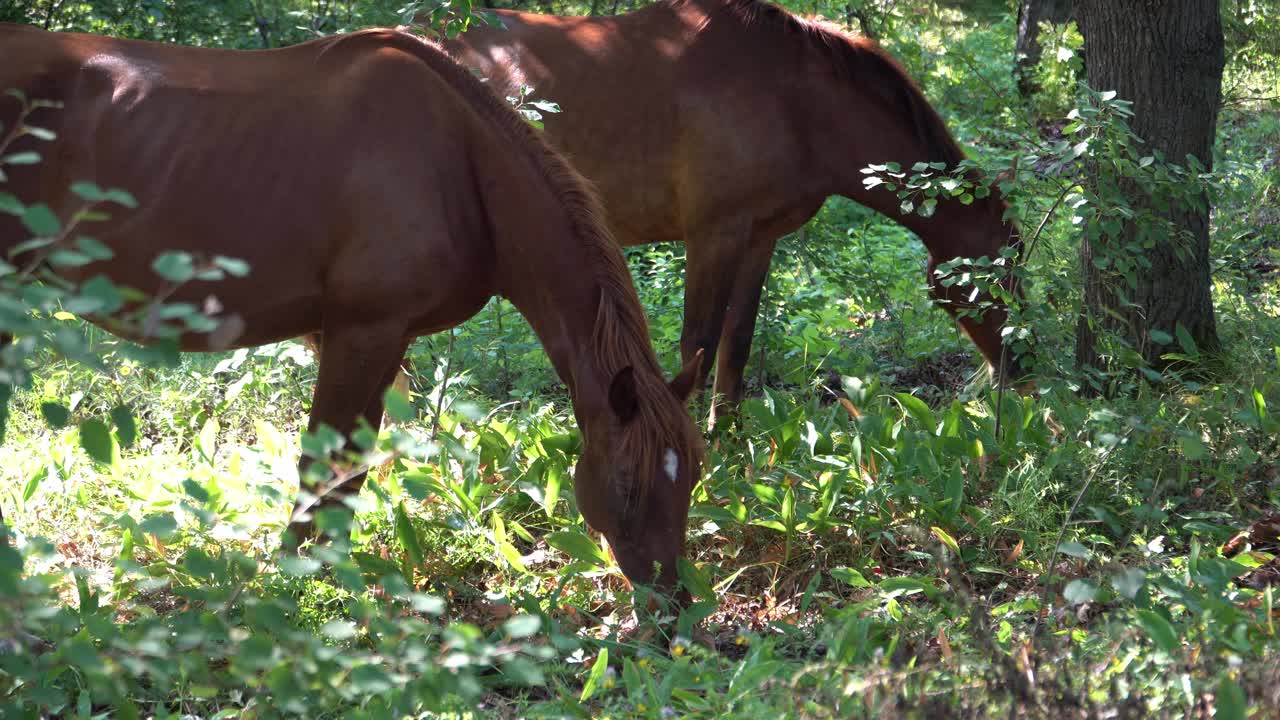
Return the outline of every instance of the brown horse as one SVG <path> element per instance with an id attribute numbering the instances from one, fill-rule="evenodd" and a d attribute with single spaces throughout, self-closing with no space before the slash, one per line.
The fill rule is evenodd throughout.
<path id="1" fill-rule="evenodd" d="M 689 360 L 698 349 L 707 348 L 707 371 L 719 348 L 714 392 L 732 404 L 739 400 L 762 288 L 777 239 L 807 223 L 829 195 L 840 194 L 891 217 L 919 235 L 929 251 L 929 277 L 935 297 L 951 312 L 973 305 L 966 290 L 942 287 L 932 272 L 937 265 L 959 257 L 995 256 L 1016 238 L 1013 227 L 1003 220 L 1005 205 L 996 194 L 968 205 L 943 201 L 931 218 L 903 213 L 894 192 L 864 186 L 863 167 L 895 161 L 907 170 L 920 161 L 956 165 L 965 157 L 924 95 L 894 60 L 872 43 L 796 17 L 761 0 L 663 0 L 643 9 L 616 17 L 560 17 L 495 10 L 506 29 L 479 25 L 445 46 L 459 61 L 486 75 L 495 91 L 511 96 L 522 83 L 534 87 L 536 96 L 559 102 L 564 112 L 545 117 L 546 135 L 600 191 L 614 235 L 625 245 L 677 240 L 687 243 L 687 270 L 682 355 Z M 963 313 L 958 319 L 990 365 L 1008 374 L 1014 369 L 1010 359 L 999 369 L 1005 308 L 996 306 L 982 320 Z"/>
<path id="2" fill-rule="evenodd" d="M 163 282 L 148 269 L 159 253 L 172 250 L 245 259 L 252 270 L 244 279 L 182 285 L 168 299 L 199 304 L 216 294 L 220 321 L 240 329 L 231 346 L 253 346 L 322 331 L 324 338 L 309 428 L 327 425 L 347 435 L 362 417 L 375 428 L 380 422 L 383 395 L 411 338 L 453 327 L 475 314 L 495 294 L 509 299 L 529 321 L 570 392 L 584 447 L 575 474 L 578 506 L 589 523 L 607 537 L 623 570 L 634 581 L 671 584 L 683 546 L 691 490 L 700 473 L 701 438 L 683 406 L 697 369 L 692 365 L 667 387 L 649 341 L 646 321 L 622 255 L 599 217 L 598 203 L 579 177 L 519 116 L 437 48 L 408 34 L 383 29 L 331 37 L 280 50 L 255 52 L 196 49 L 4 25 L 0 27 L 0 86 L 65 106 L 35 110 L 25 122 L 55 131 L 53 143 L 24 135 L 8 151 L 38 150 L 44 162 L 13 168 L 7 189 L 27 203 L 44 202 L 64 221 L 84 204 L 67 186 L 80 179 L 132 191 L 140 209 L 118 212 L 87 230 L 114 251 L 114 258 L 59 275 L 78 282 L 101 273 L 122 285 L 155 294 Z M 0 250 L 9 251 L 29 236 L 7 216 L 0 225 Z M 22 119 L 19 100 L 0 97 L 0 121 L 10 130 Z M 184 334 L 181 349 L 207 351 L 214 335 Z M 330 506 L 361 487 L 362 474 L 321 500 Z M 297 511 L 290 529 L 303 538 L 315 530 Z"/>

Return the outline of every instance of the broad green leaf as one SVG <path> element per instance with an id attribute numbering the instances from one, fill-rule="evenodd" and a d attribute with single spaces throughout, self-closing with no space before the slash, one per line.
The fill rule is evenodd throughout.
<path id="1" fill-rule="evenodd" d="M 717 598 L 714 589 L 703 571 L 684 557 L 678 557 L 677 562 L 677 571 L 681 584 L 697 599 L 710 602 L 714 602 Z"/>
<path id="2" fill-rule="evenodd" d="M 184 283 L 192 279 L 195 274 L 195 266 L 193 258 L 189 253 L 177 251 L 171 251 L 160 254 L 152 263 L 152 269 L 164 279 L 177 284 Z"/>
<path id="3" fill-rule="evenodd" d="M 416 411 L 411 401 L 393 385 L 384 390 L 384 408 L 387 415 L 396 422 L 407 423 L 416 419 Z"/>
<path id="4" fill-rule="evenodd" d="M 523 639 L 533 636 L 541 629 L 542 621 L 539 616 L 526 613 L 522 613 L 514 616 L 503 624 L 504 633 L 509 637 L 515 639 Z"/>
<path id="5" fill-rule="evenodd" d="M 552 533 L 546 536 L 547 542 L 554 547 L 562 551 L 575 560 L 595 566 L 605 567 L 609 565 L 608 557 L 591 538 L 576 530 L 567 530 Z"/>
<path id="6" fill-rule="evenodd" d="M 288 576 L 297 577 L 306 577 L 316 574 L 322 567 L 320 561 L 310 557 L 291 554 L 284 554 L 279 557 L 278 564 L 282 573 Z"/>
<path id="7" fill-rule="evenodd" d="M 1171 624 L 1163 616 L 1152 610 L 1141 609 L 1136 611 L 1140 622 L 1151 638 L 1159 648 L 1172 655 L 1180 649 L 1181 645 L 1176 632 Z"/>
<path id="8" fill-rule="evenodd" d="M 53 429 L 60 429 L 66 426 L 70 419 L 70 412 L 66 407 L 59 403 L 52 401 L 46 401 L 41 403 L 40 408 L 41 413 L 47 424 Z"/>
<path id="9" fill-rule="evenodd" d="M 96 419 L 87 419 L 80 423 L 79 428 L 80 444 L 89 456 L 97 462 L 109 465 L 113 461 L 114 442 L 106 424 Z"/>
<path id="10" fill-rule="evenodd" d="M 1087 560 L 1092 557 L 1092 552 L 1079 543 L 1068 541 L 1061 544 L 1059 551 L 1063 554 L 1082 559 Z"/>
<path id="11" fill-rule="evenodd" d="M 217 267 L 234 277 L 244 277 L 250 273 L 250 265 L 245 261 L 241 259 L 222 256 L 215 256 L 213 260 Z"/>
<path id="12" fill-rule="evenodd" d="M 1074 605 L 1084 604 L 1093 600 L 1097 594 L 1098 588 L 1092 581 L 1081 579 L 1071 580 L 1064 589 L 1063 594 L 1064 598 L 1070 603 Z"/>
<path id="13" fill-rule="evenodd" d="M 932 433 L 937 429 L 937 423 L 934 414 L 925 402 L 916 396 L 905 393 L 896 393 L 895 396 L 902 404 L 908 413 L 920 423 L 925 431 Z"/>
<path id="14" fill-rule="evenodd" d="M 30 500 L 34 495 L 40 485 L 49 476 L 49 469 L 47 465 L 33 474 L 25 485 L 23 490 L 22 497 L 24 503 Z"/>
<path id="15" fill-rule="evenodd" d="M 61 231 L 61 224 L 57 217 L 47 205 L 41 204 L 35 204 L 27 207 L 20 218 L 23 224 L 33 235 L 41 237 L 54 237 Z"/>
<path id="16" fill-rule="evenodd" d="M 406 553 L 409 562 L 415 569 L 424 566 L 424 553 L 416 530 L 413 526 L 402 502 L 397 504 L 394 511 L 395 521 L 395 535 Z"/>
<path id="17" fill-rule="evenodd" d="M 1189 434 L 1179 436 L 1179 444 L 1183 454 L 1186 459 L 1192 461 L 1200 460 L 1208 456 L 1209 450 L 1205 443 L 1197 436 Z"/>
<path id="18" fill-rule="evenodd" d="M 836 579 L 852 587 L 872 587 L 872 584 L 857 570 L 847 567 L 840 566 L 830 570 L 830 575 Z"/>
<path id="19" fill-rule="evenodd" d="M 1146 573 L 1138 568 L 1127 568 L 1111 576 L 1111 584 L 1119 594 L 1129 600 L 1133 600 L 1141 590 L 1146 580 Z"/>
<path id="20" fill-rule="evenodd" d="M 1179 344 L 1185 354 L 1189 356 L 1194 356 L 1198 355 L 1198 348 L 1187 328 L 1178 322 L 1175 329 L 1175 333 Z"/>
<path id="21" fill-rule="evenodd" d="M 218 421 L 214 417 L 209 417 L 204 422 L 198 435 L 196 445 L 198 450 L 206 461 L 213 462 L 216 454 L 217 442 L 217 438 L 220 428 Z"/>
<path id="22" fill-rule="evenodd" d="M 1215 710 L 1214 719 L 1219 720 L 1246 720 L 1247 714 L 1247 702 L 1244 692 L 1236 682 L 1224 673 L 1218 684 L 1214 699 Z"/>
<path id="23" fill-rule="evenodd" d="M 10 154 L 6 156 L 0 157 L 0 165 L 32 165 L 40 162 L 40 155 L 33 151 L 27 151 Z"/>
<path id="24" fill-rule="evenodd" d="M 936 537 L 949 549 L 959 557 L 960 549 L 955 539 L 943 529 L 934 525 L 931 529 L 932 534 Z"/>
<path id="25" fill-rule="evenodd" d="M 81 198 L 91 202 L 96 202 L 101 200 L 105 197 L 105 193 L 99 186 L 94 183 L 86 181 L 73 182 L 69 189 Z"/>
<path id="26" fill-rule="evenodd" d="M 597 657 L 584 683 L 582 691 L 580 695 L 580 702 L 585 702 L 593 696 L 597 688 L 605 676 L 608 666 L 608 648 L 601 648 Z"/>
<path id="27" fill-rule="evenodd" d="M 947 510 L 947 518 L 955 518 L 961 509 L 964 501 L 965 480 L 964 475 L 959 463 L 955 463 L 949 473 L 945 490 L 945 499 L 948 503 Z"/>

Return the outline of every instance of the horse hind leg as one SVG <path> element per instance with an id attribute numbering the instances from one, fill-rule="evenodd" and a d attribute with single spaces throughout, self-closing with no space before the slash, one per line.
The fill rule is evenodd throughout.
<path id="1" fill-rule="evenodd" d="M 711 425 L 715 423 L 717 415 L 737 406 L 743 398 L 744 388 L 743 377 L 750 353 L 764 284 L 767 277 L 777 238 L 764 240 L 757 238 L 742 256 L 732 287 L 717 355 L 718 361 L 715 374 L 714 391 L 717 402 L 711 409 Z"/>
<path id="2" fill-rule="evenodd" d="M 703 351 L 702 363 L 694 385 L 694 393 L 700 393 L 705 387 L 707 376 L 714 365 L 734 278 L 738 273 L 739 264 L 749 232 L 747 222 L 736 222 L 709 231 L 688 233 L 686 283 L 684 303 L 684 321 L 681 339 L 682 362 L 687 365 L 699 349 Z"/>
<path id="3" fill-rule="evenodd" d="M 362 417 L 375 431 L 380 427 L 383 408 L 383 393 L 399 372 L 400 362 L 407 347 L 404 325 L 400 323 L 384 323 L 375 325 L 326 326 L 320 348 L 319 378 L 316 385 L 308 431 L 314 433 L 323 425 L 328 425 L 349 439 Z M 345 499 L 358 493 L 368 472 L 358 472 L 345 477 L 336 478 L 313 490 L 318 497 L 308 502 L 301 498 L 296 502 L 287 531 L 285 546 L 293 546 L 302 541 L 320 538 L 314 520 L 315 512 L 343 505 Z M 300 482 L 305 483 L 311 466 L 323 460 L 304 455 L 299 463 Z"/>

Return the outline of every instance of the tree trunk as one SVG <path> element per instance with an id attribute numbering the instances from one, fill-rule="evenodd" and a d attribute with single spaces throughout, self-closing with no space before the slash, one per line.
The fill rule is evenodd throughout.
<path id="1" fill-rule="evenodd" d="M 1015 64 L 1014 71 L 1019 91 L 1024 97 L 1028 97 L 1037 89 L 1033 77 L 1033 69 L 1040 60 L 1043 48 L 1039 40 L 1039 26 L 1041 22 L 1050 22 L 1054 24 L 1063 24 L 1074 18 L 1074 9 L 1073 0 L 1020 0 L 1015 49 Z"/>
<path id="2" fill-rule="evenodd" d="M 1088 83 L 1097 91 L 1113 90 L 1133 103 L 1132 130 L 1146 141 L 1142 155 L 1161 152 L 1168 162 L 1183 164 L 1190 154 L 1210 169 L 1224 62 L 1223 37 L 1218 0 L 1076 0 L 1077 17 L 1084 40 Z M 1184 327 L 1200 351 L 1218 350 L 1209 268 L 1208 198 L 1202 194 L 1196 207 L 1151 198 L 1129 185 L 1123 187 L 1133 208 L 1146 208 L 1170 222 L 1172 234 L 1156 238 L 1155 246 L 1142 252 L 1148 265 L 1136 268 L 1136 288 L 1122 287 L 1114 275 L 1101 272 L 1093 260 L 1137 240 L 1137 229 L 1131 223 L 1117 236 L 1081 240 L 1084 303 L 1077 333 L 1077 359 L 1085 366 L 1098 367 L 1095 331 L 1104 326 L 1115 327 L 1150 366 L 1161 368 L 1160 356 L 1172 349 L 1152 341 L 1152 330 L 1176 337 L 1178 325 Z"/>

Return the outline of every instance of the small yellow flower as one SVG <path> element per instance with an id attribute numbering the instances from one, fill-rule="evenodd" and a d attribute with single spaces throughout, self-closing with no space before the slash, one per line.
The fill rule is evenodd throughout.
<path id="1" fill-rule="evenodd" d="M 685 647 L 681 644 L 675 644 L 672 648 L 672 652 L 673 656 L 677 657 L 681 657 L 685 651 Z"/>
<path id="2" fill-rule="evenodd" d="M 636 705 L 636 710 L 641 713 L 645 713 L 647 710 L 647 706 L 641 702 Z"/>
<path id="3" fill-rule="evenodd" d="M 637 662 L 638 666 L 643 669 L 647 668 L 650 663 L 649 658 L 640 658 Z"/>

